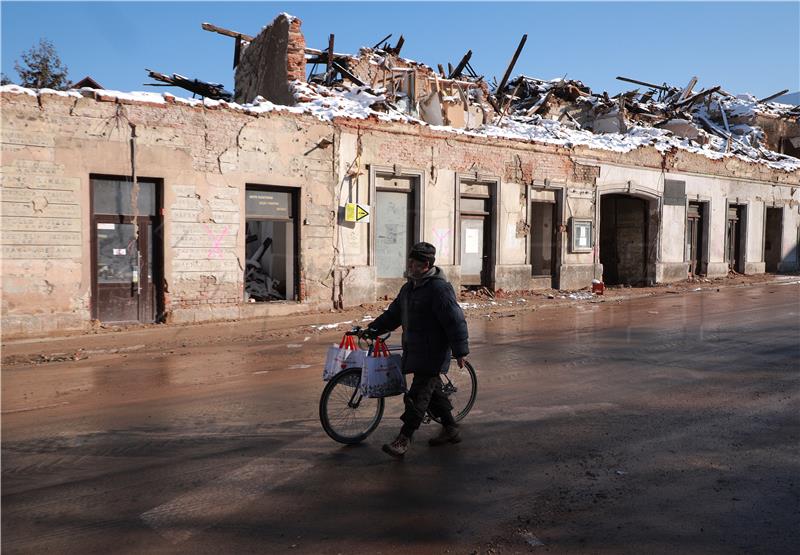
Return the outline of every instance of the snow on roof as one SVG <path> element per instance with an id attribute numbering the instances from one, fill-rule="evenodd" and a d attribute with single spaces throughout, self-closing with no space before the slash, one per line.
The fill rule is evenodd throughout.
<path id="1" fill-rule="evenodd" d="M 74 90 L 65 91 L 43 88 L 45 89 L 31 89 L 12 84 L 0 86 L 0 92 L 7 92 L 17 94 L 23 94 L 36 97 L 40 94 L 51 94 L 66 97 L 83 97 L 80 93 Z"/>
<path id="2" fill-rule="evenodd" d="M 725 153 L 724 140 L 718 137 L 710 136 L 708 144 L 700 145 L 688 139 L 676 136 L 666 130 L 635 125 L 623 133 L 598 134 L 536 115 L 531 117 L 509 116 L 472 130 L 430 125 L 417 118 L 390 108 L 385 111 L 376 110 L 374 106 L 384 104 L 387 98 L 379 91 L 367 92 L 367 87 L 347 86 L 327 87 L 294 80 L 291 84 L 297 103 L 296 107 L 277 105 L 260 97 L 250 104 L 242 104 L 206 99 L 202 100 L 179 98 L 168 93 L 101 91 L 82 89 L 83 91 L 127 101 L 165 104 L 168 97 L 171 102 L 206 107 L 225 106 L 234 110 L 255 114 L 277 111 L 311 115 L 323 121 L 331 121 L 336 118 L 365 119 L 372 117 L 384 121 L 398 121 L 424 125 L 436 130 L 469 136 L 498 138 L 555 145 L 566 147 L 585 146 L 594 149 L 624 153 L 646 146 L 652 146 L 661 152 L 678 149 L 704 156 L 710 159 L 737 158 L 752 163 L 762 163 L 774 169 L 791 172 L 800 170 L 800 159 L 767 151 L 770 158 L 760 159 L 737 153 Z M 40 94 L 55 94 L 61 96 L 82 97 L 81 91 L 32 90 L 14 85 L 0 86 L 0 93 L 10 93 L 36 96 Z M 736 105 L 744 113 L 750 105 L 750 100 L 746 98 Z"/>
<path id="3" fill-rule="evenodd" d="M 728 116 L 733 117 L 751 117 L 758 113 L 773 115 L 782 115 L 794 108 L 792 105 L 783 104 L 776 102 L 760 103 L 755 96 L 748 94 L 741 94 L 733 98 L 726 98 L 721 101 Z"/>

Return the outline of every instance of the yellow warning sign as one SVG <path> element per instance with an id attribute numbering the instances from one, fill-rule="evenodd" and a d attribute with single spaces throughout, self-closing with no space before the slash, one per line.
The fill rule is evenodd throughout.
<path id="1" fill-rule="evenodd" d="M 369 206 L 355 203 L 346 203 L 345 208 L 345 221 L 351 222 L 369 223 Z"/>

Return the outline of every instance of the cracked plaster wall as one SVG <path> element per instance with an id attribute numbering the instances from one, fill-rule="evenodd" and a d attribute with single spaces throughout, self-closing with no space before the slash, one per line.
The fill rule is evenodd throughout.
<path id="1" fill-rule="evenodd" d="M 131 123 L 136 126 L 136 175 L 163 181 L 165 305 L 167 321 L 186 322 L 263 316 L 330 304 L 334 226 L 331 175 L 333 164 L 331 148 L 314 148 L 323 139 L 332 136 L 328 125 L 267 114 L 257 117 L 225 110 L 177 105 L 122 104 L 86 98 L 3 94 L 2 129 L 2 156 L 3 273 L 2 322 L 4 335 L 27 335 L 91 327 L 90 174 L 131 176 Z M 299 268 L 303 303 L 243 303 L 244 209 L 246 184 L 292 187 L 300 190 L 300 231 L 303 250 Z"/>
<path id="2" fill-rule="evenodd" d="M 630 190 L 633 195 L 663 197 L 665 180 L 685 181 L 687 202 L 694 201 L 706 202 L 709 209 L 708 217 L 707 249 L 708 275 L 714 278 L 728 274 L 724 251 L 728 204 L 745 204 L 748 212 L 746 228 L 747 235 L 745 256 L 748 273 L 764 273 L 764 217 L 766 207 L 783 207 L 783 227 L 791 231 L 783 235 L 781 247 L 782 270 L 787 271 L 797 268 L 797 243 L 800 226 L 800 188 L 782 185 L 759 183 L 748 180 L 658 171 L 603 164 L 597 186 L 601 192 L 625 192 Z M 660 208 L 663 223 L 658 232 L 658 255 L 659 265 L 657 281 L 662 282 L 685 278 L 688 272 L 688 262 L 685 257 L 686 207 L 665 205 Z"/>
<path id="3" fill-rule="evenodd" d="M 753 214 L 771 205 L 784 207 L 784 270 L 797 267 L 797 238 L 800 172 L 785 173 L 735 159 L 711 160 L 681 152 L 660 153 L 649 147 L 625 154 L 446 134 L 422 126 L 364 120 L 336 120 L 332 125 L 307 116 L 273 112 L 256 116 L 225 108 L 121 102 L 102 96 L 76 99 L 47 94 L 35 97 L 9 93 L 2 96 L 3 332 L 10 335 L 87 328 L 90 324 L 90 253 L 89 174 L 131 175 L 131 123 L 137 127 L 137 175 L 164 180 L 165 305 L 169 321 L 186 322 L 274 315 L 312 307 L 350 306 L 375 300 L 375 268 L 368 259 L 369 225 L 336 226 L 346 201 L 370 202 L 369 166 L 374 165 L 419 171 L 424 176 L 425 210 L 422 238 L 439 247 L 439 262 L 457 285 L 460 273 L 453 237 L 456 231 L 455 203 L 457 175 L 485 175 L 501 180 L 497 288 L 516 289 L 533 285 L 528 268 L 527 188 L 547 183 L 564 194 L 562 217 L 595 217 L 595 187 L 635 179 L 658 194 L 662 168 L 671 178 L 687 180 L 687 194 L 711 197 L 712 234 L 724 227 L 725 198 L 747 202 Z M 299 270 L 302 303 L 243 303 L 244 195 L 247 183 L 299 188 L 301 248 Z M 598 269 L 592 253 L 569 253 L 569 235 L 562 229 L 561 288 L 584 287 Z M 764 245 L 755 239 L 747 245 L 748 268 L 757 272 Z M 676 258 L 677 227 L 661 234 L 661 242 L 670 241 L 664 260 Z M 760 239 L 759 216 L 748 219 L 748 233 Z M 721 260 L 721 245 L 711 242 L 710 257 Z"/>

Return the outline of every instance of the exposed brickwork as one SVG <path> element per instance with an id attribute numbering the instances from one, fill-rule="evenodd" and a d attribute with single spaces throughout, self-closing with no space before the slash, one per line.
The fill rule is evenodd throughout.
<path id="1" fill-rule="evenodd" d="M 242 53 L 235 75 L 235 101 L 239 103 L 251 103 L 258 95 L 281 105 L 294 105 L 294 99 L 289 89 L 288 82 L 297 79 L 305 81 L 305 61 L 304 57 L 305 41 L 300 29 L 301 21 L 297 18 L 291 18 L 282 13 L 268 26 L 261 31 Z"/>
<path id="2" fill-rule="evenodd" d="M 297 80 L 305 82 L 306 78 L 306 67 L 305 52 L 306 44 L 304 36 L 301 31 L 301 19 L 295 18 L 289 23 L 288 42 L 286 53 L 287 79 L 290 81 Z"/>

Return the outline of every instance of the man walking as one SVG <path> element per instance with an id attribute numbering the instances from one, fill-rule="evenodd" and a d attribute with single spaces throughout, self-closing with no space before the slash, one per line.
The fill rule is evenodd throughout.
<path id="1" fill-rule="evenodd" d="M 414 373 L 412 383 L 405 397 L 405 410 L 401 418 L 403 425 L 396 439 L 382 448 L 385 452 L 395 457 L 402 458 L 409 447 L 413 434 L 419 427 L 428 411 L 442 422 L 443 428 L 439 435 L 429 440 L 429 444 L 434 446 L 461 442 L 459 429 L 452 415 L 452 405 L 442 390 L 440 374 L 447 371 L 452 356 L 456 358 L 459 366 L 463 368 L 465 357 L 469 354 L 467 325 L 463 312 L 457 302 L 454 290 L 439 267 L 434 266 L 436 249 L 431 243 L 421 242 L 412 246 L 407 265 L 407 282 L 385 312 L 368 326 L 371 335 L 379 335 L 393 330 L 402 325 L 403 373 Z"/>

